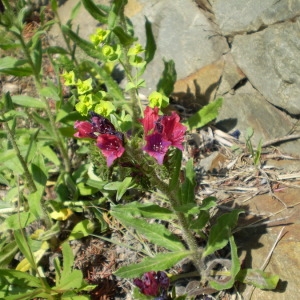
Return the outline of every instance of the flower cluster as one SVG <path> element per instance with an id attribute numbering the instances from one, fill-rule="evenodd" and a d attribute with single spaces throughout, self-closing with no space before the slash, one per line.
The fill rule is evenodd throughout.
<path id="1" fill-rule="evenodd" d="M 89 138 L 96 139 L 96 144 L 106 158 L 108 166 L 111 166 L 115 159 L 122 156 L 122 155 L 125 150 L 123 146 L 124 141 L 124 137 L 122 133 L 115 130 L 114 125 L 106 118 L 91 111 L 91 121 L 76 121 L 74 126 L 77 131 L 74 136 L 78 138 Z"/>
<path id="2" fill-rule="evenodd" d="M 134 279 L 133 283 L 139 288 L 141 293 L 148 296 L 160 296 L 161 299 L 167 299 L 167 291 L 169 287 L 170 281 L 166 273 L 161 271 L 156 272 L 152 271 L 145 273 L 142 278 L 143 279 Z"/>
<path id="3" fill-rule="evenodd" d="M 145 151 L 156 159 L 159 164 L 163 164 L 164 157 L 168 150 L 171 145 L 183 151 L 183 145 L 182 145 L 185 133 L 187 128 L 179 122 L 180 118 L 177 113 L 173 112 L 169 117 L 165 115 L 161 116 L 158 114 L 159 110 L 158 107 L 150 108 L 152 107 L 147 107 L 144 112 L 144 118 L 139 121 L 143 124 L 145 138 L 147 142 L 143 149 Z"/>

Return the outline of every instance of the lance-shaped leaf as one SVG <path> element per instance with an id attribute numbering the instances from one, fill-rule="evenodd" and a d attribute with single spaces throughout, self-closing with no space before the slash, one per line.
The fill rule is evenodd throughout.
<path id="1" fill-rule="evenodd" d="M 220 249 L 221 249 L 227 245 L 229 238 L 231 235 L 231 231 L 236 225 L 238 218 L 239 214 L 243 211 L 241 210 L 234 210 L 233 212 L 227 213 L 223 215 L 218 218 L 216 224 L 212 227 L 210 232 L 209 235 L 207 244 L 203 254 L 203 258 L 204 257 L 211 254 Z"/>
<path id="2" fill-rule="evenodd" d="M 145 218 L 148 218 L 161 220 L 165 220 L 167 221 L 175 218 L 175 217 L 174 213 L 170 210 L 152 203 L 141 203 L 134 201 L 136 202 L 132 202 L 125 205 L 117 205 L 113 207 L 113 211 L 120 213 L 124 213 L 129 214 L 133 216 L 141 216 Z"/>
<path id="3" fill-rule="evenodd" d="M 142 219 L 135 219 L 132 215 L 121 212 L 117 212 L 112 210 L 111 215 L 118 219 L 124 226 L 128 226 L 132 227 L 139 233 L 144 235 L 148 240 L 156 245 L 164 247 L 169 250 L 174 251 L 178 251 L 186 249 L 177 236 L 174 235 L 169 231 L 161 224 L 150 224 Z"/>
<path id="4" fill-rule="evenodd" d="M 237 275 L 237 280 L 246 284 L 249 284 L 261 289 L 271 290 L 276 288 L 278 284 L 279 280 L 279 276 L 260 270 L 250 269 L 242 269 Z"/>
<path id="5" fill-rule="evenodd" d="M 90 14 L 93 18 L 102 23 L 106 23 L 107 21 L 107 14 L 100 9 L 94 2 L 95 1 L 89 0 L 82 0 L 82 2 L 85 8 Z"/>
<path id="6" fill-rule="evenodd" d="M 183 250 L 183 251 L 163 253 L 158 254 L 152 258 L 147 257 L 140 263 L 131 265 L 118 269 L 114 274 L 120 277 L 125 278 L 132 278 L 140 276 L 146 272 L 151 271 L 156 271 L 165 270 L 173 266 L 181 260 L 191 255 L 191 251 L 187 250 Z"/>
<path id="7" fill-rule="evenodd" d="M 147 63 L 151 62 L 154 57 L 156 50 L 156 45 L 154 37 L 152 30 L 152 25 L 150 21 L 145 17 L 146 19 L 145 23 L 146 37 L 145 55 L 145 59 Z"/>
<path id="8" fill-rule="evenodd" d="M 236 275 L 239 273 L 240 269 L 240 264 L 237 252 L 237 249 L 233 236 L 230 236 L 229 239 L 231 250 L 231 264 L 230 277 L 228 281 L 222 282 L 214 281 L 210 281 L 210 286 L 218 290 L 223 290 L 231 288 L 234 284 L 236 280 Z"/>
<path id="9" fill-rule="evenodd" d="M 218 115 L 220 107 L 221 108 L 223 100 L 222 98 L 219 98 L 214 101 L 208 104 L 201 109 L 195 114 L 188 118 L 184 125 L 188 126 L 189 130 L 195 129 L 196 128 L 200 128 L 206 125 L 210 122 L 213 121 Z"/>
<path id="10" fill-rule="evenodd" d="M 168 96 L 173 92 L 175 81 L 176 83 L 177 75 L 175 67 L 175 64 L 173 60 L 169 60 L 171 61 L 164 61 L 164 70 L 160 79 L 157 85 L 157 91 L 164 94 L 164 95 Z"/>
<path id="11" fill-rule="evenodd" d="M 196 184 L 195 179 L 195 175 L 193 163 L 193 159 L 191 159 L 187 162 L 185 172 L 185 178 L 181 188 L 181 203 L 184 204 L 194 203 L 195 201 L 195 186 Z"/>

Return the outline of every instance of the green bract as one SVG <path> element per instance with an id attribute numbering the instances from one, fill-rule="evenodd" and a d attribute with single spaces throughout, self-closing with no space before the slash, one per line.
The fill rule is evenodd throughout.
<path id="1" fill-rule="evenodd" d="M 79 96 L 79 101 L 75 106 L 76 110 L 82 115 L 86 116 L 87 115 L 89 110 L 92 108 L 93 104 L 93 99 L 91 94 L 87 95 L 83 95 Z"/>
<path id="2" fill-rule="evenodd" d="M 100 103 L 95 106 L 94 111 L 98 114 L 103 115 L 101 116 L 107 117 L 113 112 L 115 111 L 115 107 L 111 102 L 107 101 L 100 100 Z"/>
<path id="3" fill-rule="evenodd" d="M 76 84 L 77 86 L 77 90 L 79 95 L 85 94 L 86 93 L 91 90 L 92 90 L 92 78 L 90 78 L 88 79 L 83 81 L 82 82 L 79 78 Z"/>
<path id="4" fill-rule="evenodd" d="M 150 103 L 149 106 L 152 108 L 156 107 L 163 108 L 168 106 L 169 104 L 169 98 L 162 94 L 156 91 L 155 91 L 151 93 L 148 98 Z"/>
<path id="5" fill-rule="evenodd" d="M 96 46 L 97 46 L 101 43 L 104 42 L 108 35 L 109 35 L 110 31 L 111 30 L 105 30 L 100 28 L 98 29 L 97 29 L 96 33 L 91 35 L 90 38 L 91 42 Z"/>
<path id="6" fill-rule="evenodd" d="M 106 60 L 111 62 L 116 60 L 119 59 L 119 58 L 121 54 L 121 50 L 120 45 L 113 46 L 105 45 L 102 48 L 102 54 L 106 57 L 104 58 L 108 59 Z"/>
<path id="7" fill-rule="evenodd" d="M 71 72 L 64 72 L 62 75 L 62 76 L 65 81 L 64 83 L 66 86 L 75 85 L 75 76 L 74 71 L 69 71 Z"/>
<path id="8" fill-rule="evenodd" d="M 129 50 L 127 55 L 130 56 L 134 56 L 139 54 L 145 51 L 145 49 L 141 46 L 142 45 L 138 43 L 136 44 L 132 47 Z"/>

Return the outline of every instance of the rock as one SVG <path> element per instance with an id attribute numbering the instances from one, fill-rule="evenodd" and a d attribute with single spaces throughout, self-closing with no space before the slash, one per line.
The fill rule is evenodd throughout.
<path id="1" fill-rule="evenodd" d="M 167 0 L 163 1 L 151 0 L 135 0 L 143 6 L 142 10 L 136 15 L 131 18 L 135 31 L 135 35 L 139 37 L 141 44 L 145 46 L 145 32 L 144 25 L 146 16 L 152 24 L 153 32 L 157 47 L 155 58 L 148 66 L 143 78 L 146 79 L 147 89 L 142 92 L 147 95 L 155 89 L 164 67 L 163 60 L 174 60 L 178 79 L 184 78 L 205 66 L 210 64 L 220 59 L 223 53 L 228 52 L 228 46 L 224 37 L 216 34 L 218 29 L 214 24 L 207 19 L 204 12 L 201 11 L 193 1 Z"/>
<path id="2" fill-rule="evenodd" d="M 222 74 L 220 83 L 217 92 L 217 94 L 221 96 L 229 92 L 231 92 L 232 89 L 236 87 L 238 83 L 239 83 L 246 78 L 245 74 L 242 71 L 235 63 L 231 53 L 227 53 L 227 54 L 223 56 L 224 62 L 224 68 Z"/>
<path id="3" fill-rule="evenodd" d="M 262 93 L 269 102 L 287 111 L 291 114 L 296 115 L 300 114 L 299 93 L 300 95 L 300 51 L 299 36 L 300 17 L 295 22 L 283 23 L 272 26 L 262 31 L 249 35 L 236 36 L 233 41 L 232 54 L 236 62 L 256 89 Z"/>
<path id="4" fill-rule="evenodd" d="M 174 86 L 174 90 L 172 94 L 172 98 L 179 102 L 185 107 L 193 107 L 196 111 L 211 101 L 215 99 L 216 91 L 217 88 L 224 69 L 224 60 L 222 59 L 207 65 L 194 73 L 182 79 L 177 81 Z"/>
<path id="5" fill-rule="evenodd" d="M 300 219 L 299 221 L 300 208 L 298 204 L 299 190 L 294 188 L 286 188 L 276 194 L 280 201 L 268 195 L 264 195 L 256 196 L 241 206 L 247 205 L 247 211 L 262 220 L 265 220 L 267 225 L 258 225 L 246 228 L 236 234 L 236 241 L 239 246 L 239 250 L 244 256 L 244 267 L 250 267 L 254 269 L 261 269 L 266 261 L 270 251 L 272 254 L 265 270 L 273 274 L 277 274 L 280 278 L 279 284 L 275 291 L 266 291 L 258 289 L 253 290 L 251 286 L 244 287 L 240 287 L 243 292 L 243 299 L 250 299 L 251 292 L 253 292 L 251 299 L 256 300 L 269 300 L 296 299 L 294 295 L 297 295 L 300 283 L 299 271 L 300 265 Z M 274 247 L 276 241 L 280 235 L 281 229 L 282 231 L 278 244 Z M 248 224 L 253 223 L 249 219 Z M 283 203 L 288 206 L 284 207 Z"/>
<path id="6" fill-rule="evenodd" d="M 96 29 L 100 25 L 98 21 L 93 18 L 85 9 L 82 4 L 75 19 L 73 19 L 72 24 L 73 31 L 76 31 L 79 27 L 79 33 L 78 31 L 79 36 L 89 41 L 89 36 L 94 33 L 95 33 Z M 62 24 L 66 24 L 69 20 L 71 16 L 72 9 L 74 8 L 78 1 L 66 1 L 63 5 L 58 8 L 58 13 Z M 65 46 L 65 42 L 62 35 L 61 31 L 57 25 L 54 25 L 49 32 L 50 42 L 53 45 Z M 97 4 L 109 5 L 110 1 L 108 0 L 94 0 L 94 3 Z M 86 54 L 82 53 L 77 46 L 77 53 L 81 57 L 79 58 L 86 57 Z"/>
<path id="7" fill-rule="evenodd" d="M 220 27 L 220 29 L 223 35 L 232 35 L 245 32 L 255 32 L 269 25 L 285 21 L 290 20 L 299 15 L 300 11 L 300 2 L 297 0 L 280 1 L 276 0 L 263 0 L 265 1 L 257 0 L 212 0 L 212 8 L 215 14 L 216 20 Z"/>
<path id="8" fill-rule="evenodd" d="M 252 87 L 249 81 L 246 85 L 238 89 L 234 95 L 226 94 L 224 98 L 223 106 L 216 121 L 217 122 L 216 126 L 224 131 L 228 132 L 237 129 L 242 132 L 241 139 L 244 139 L 247 128 L 251 127 L 254 131 L 254 135 L 252 141 L 255 146 L 258 144 L 261 138 L 265 142 L 272 139 L 288 135 L 286 134 L 291 131 L 294 126 L 291 118 L 283 112 L 277 109 L 272 105 L 266 101 L 260 93 Z M 291 155 L 299 156 L 300 141 L 292 141 L 287 143 L 283 143 L 280 147 L 282 151 Z"/>

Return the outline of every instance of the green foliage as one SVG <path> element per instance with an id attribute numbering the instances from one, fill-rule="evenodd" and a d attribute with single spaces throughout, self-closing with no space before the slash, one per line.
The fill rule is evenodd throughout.
<path id="1" fill-rule="evenodd" d="M 255 166 L 257 166 L 261 163 L 260 162 L 262 147 L 262 140 L 261 138 L 255 150 L 252 143 L 253 134 L 254 136 L 254 131 L 252 128 L 248 128 L 246 132 L 245 141 L 246 139 L 246 146 L 249 152 Z"/>
<path id="2" fill-rule="evenodd" d="M 204 198 L 201 203 L 195 200 L 196 179 L 193 159 L 188 160 L 183 167 L 181 148 L 175 139 L 184 132 L 176 114 L 169 116 L 156 115 L 155 126 L 159 128 L 155 134 L 159 136 L 166 127 L 162 120 L 172 120 L 168 143 L 175 147 L 169 147 L 161 164 L 142 150 L 149 137 L 157 128 L 152 128 L 145 132 L 148 125 L 141 124 L 144 112 L 138 90 L 146 85 L 143 75 L 148 65 L 154 58 L 156 48 L 151 21 L 145 19 L 146 45 L 140 45 L 123 11 L 127 1 L 112 0 L 111 6 L 97 5 L 91 0 L 78 1 L 72 10 L 70 19 L 63 25 L 57 17 L 58 1 L 51 0 L 51 7 L 56 18 L 47 22 L 42 11 L 40 27 L 29 37 L 24 38 L 25 18 L 29 12 L 24 1 L 16 1 L 15 7 L 5 0 L 6 11 L 0 15 L 0 25 L 5 33 L 0 39 L 0 48 L 5 52 L 0 59 L 0 74 L 29 78 L 34 84 L 32 95 L 3 95 L 0 104 L 0 183 L 5 186 L 7 191 L 0 203 L 0 299 L 89 299 L 88 292 L 95 287 L 84 280 L 82 270 L 74 269 L 75 258 L 69 241 L 103 233 L 113 224 L 132 234 L 140 246 L 136 251 L 144 255 L 141 262 L 122 267 L 115 272 L 116 276 L 127 278 L 137 277 L 148 271 L 159 271 L 171 268 L 181 260 L 187 258 L 192 261 L 201 276 L 209 281 L 210 286 L 218 290 L 231 288 L 236 280 L 265 289 L 274 289 L 279 280 L 278 276 L 251 269 L 241 270 L 232 231 L 241 212 L 236 210 L 220 216 L 213 224 L 210 210 L 216 207 L 217 199 L 213 197 Z M 167 108 L 176 78 L 175 62 L 164 60 L 164 70 L 157 84 L 157 90 L 148 96 L 148 108 L 156 109 Z M 213 253 L 225 247 L 229 242 L 231 251 L 230 268 L 225 275 L 229 278 L 226 282 L 220 282 L 218 272 L 200 269 Z M 81 37 L 72 27 L 72 21 L 78 13 L 81 3 L 91 16 L 103 25 L 87 40 Z M 186 125 L 190 130 L 202 127 L 215 119 L 222 104 L 222 99 L 217 99 L 186 120 Z M 67 47 L 48 46 L 42 42 L 44 34 L 55 22 L 59 25 Z M 62 259 L 54 258 L 55 280 L 46 280 L 41 261 L 46 252 L 53 254 L 53 249 L 62 249 Z M 248 131 L 247 146 L 255 165 L 259 165 L 262 143 L 255 150 L 250 142 L 254 132 Z M 126 86 L 123 90 L 113 77 L 113 70 L 120 65 L 124 71 Z M 55 76 L 55 81 L 43 80 L 45 56 Z M 109 165 L 107 157 L 122 147 L 124 151 Z M 71 228 L 61 241 L 62 229 L 65 221 L 69 222 Z M 111 142 L 101 149 L 99 140 L 104 134 Z M 12 262 L 17 253 L 24 257 L 13 270 Z M 90 112 L 101 114 L 96 121 L 90 122 Z M 120 143 L 116 149 L 107 150 L 116 140 Z M 178 297 L 172 292 L 173 299 L 187 299 L 186 295 Z M 197 235 L 202 238 L 203 248 L 198 245 Z M 65 100 L 66 88 L 73 95 Z M 148 299 L 135 290 L 138 299 Z M 144 196 L 145 192 L 151 195 L 151 203 Z M 181 132 L 176 132 L 176 125 L 180 127 Z M 85 55 L 78 55 L 78 48 Z M 108 240 L 104 235 L 99 237 Z"/>
<path id="3" fill-rule="evenodd" d="M 218 116 L 218 112 L 222 105 L 223 99 L 219 98 L 214 101 L 208 104 L 201 109 L 195 114 L 188 118 L 186 122 L 184 123 L 190 130 L 203 127 L 213 120 Z"/>

